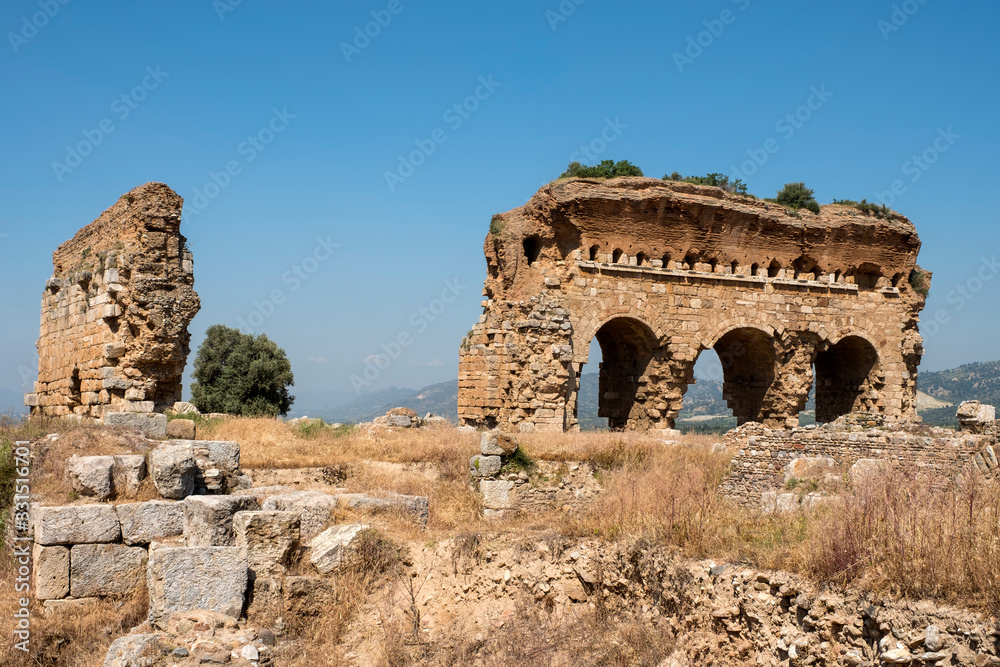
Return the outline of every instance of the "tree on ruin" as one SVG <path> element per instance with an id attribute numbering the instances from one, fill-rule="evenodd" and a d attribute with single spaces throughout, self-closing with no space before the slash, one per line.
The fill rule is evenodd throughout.
<path id="1" fill-rule="evenodd" d="M 264 335 L 243 334 L 239 330 L 221 325 L 213 325 L 207 330 L 205 340 L 199 348 L 194 364 L 192 391 L 192 403 L 203 413 L 215 412 L 243 416 L 274 416 L 287 414 L 294 399 L 288 389 L 295 384 L 290 364 L 285 351 Z"/>
<path id="2" fill-rule="evenodd" d="M 814 191 L 806 187 L 803 182 L 785 184 L 782 190 L 778 193 L 775 201 L 779 204 L 796 210 L 802 208 L 809 210 L 816 214 L 820 214 L 820 206 L 814 197 Z"/>

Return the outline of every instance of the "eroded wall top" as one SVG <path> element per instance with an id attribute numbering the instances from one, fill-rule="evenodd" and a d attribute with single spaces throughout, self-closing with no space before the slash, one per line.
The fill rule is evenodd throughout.
<path id="1" fill-rule="evenodd" d="M 163 183 L 147 183 L 122 196 L 117 202 L 53 253 L 53 273 L 43 294 L 39 341 L 39 374 L 34 393 L 25 396 L 33 413 L 55 416 L 72 414 L 99 417 L 107 411 L 152 412 L 162 410 L 181 399 L 181 379 L 190 347 L 188 325 L 201 306 L 193 287 L 193 260 L 180 229 L 183 199 Z"/>

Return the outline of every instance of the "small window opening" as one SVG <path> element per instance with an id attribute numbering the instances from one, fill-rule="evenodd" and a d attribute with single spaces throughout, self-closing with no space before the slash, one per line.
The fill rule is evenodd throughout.
<path id="1" fill-rule="evenodd" d="M 530 267 L 538 258 L 540 254 L 540 242 L 538 236 L 531 236 L 524 239 L 523 244 L 523 251 Z"/>

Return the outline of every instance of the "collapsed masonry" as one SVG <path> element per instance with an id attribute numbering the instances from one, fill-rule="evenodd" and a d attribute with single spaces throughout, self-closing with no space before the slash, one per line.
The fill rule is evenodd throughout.
<path id="1" fill-rule="evenodd" d="M 494 217 L 484 247 L 488 268 L 483 315 L 463 342 L 460 354 L 458 412 L 462 425 L 525 431 L 576 430 L 580 375 L 595 336 L 601 348 L 599 416 L 608 418 L 611 429 L 672 429 L 698 357 L 706 349 L 715 349 L 723 365 L 725 398 L 740 424 L 753 421 L 773 427 L 793 427 L 815 384 L 817 421 L 825 422 L 858 410 L 891 418 L 915 416 L 916 373 L 923 349 L 917 326 L 930 276 L 915 265 L 920 243 L 912 223 L 898 214 L 882 220 L 845 206 L 826 206 L 818 216 L 805 211 L 790 215 L 784 207 L 726 193 L 717 188 L 643 178 L 619 178 L 606 181 L 566 178 L 543 187 L 525 206 Z"/>
<path id="2" fill-rule="evenodd" d="M 193 259 L 180 228 L 183 199 L 163 183 L 148 183 L 128 193 L 53 253 L 53 273 L 43 294 L 39 341 L 39 375 L 33 391 L 24 398 L 33 415 L 99 418 L 110 412 L 160 413 L 181 399 L 182 374 L 190 348 L 188 325 L 201 306 L 193 287 Z"/>

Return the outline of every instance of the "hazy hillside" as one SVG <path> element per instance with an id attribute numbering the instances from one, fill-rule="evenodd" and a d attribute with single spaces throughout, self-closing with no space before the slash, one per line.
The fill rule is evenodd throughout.
<path id="1" fill-rule="evenodd" d="M 922 410 L 920 414 L 927 423 L 956 426 L 955 411 L 958 404 L 966 400 L 977 400 L 994 405 L 1000 405 L 1000 361 L 991 361 L 968 364 L 949 370 L 934 372 L 919 372 L 918 385 L 921 391 L 936 399 L 952 404 L 951 406 Z"/>

